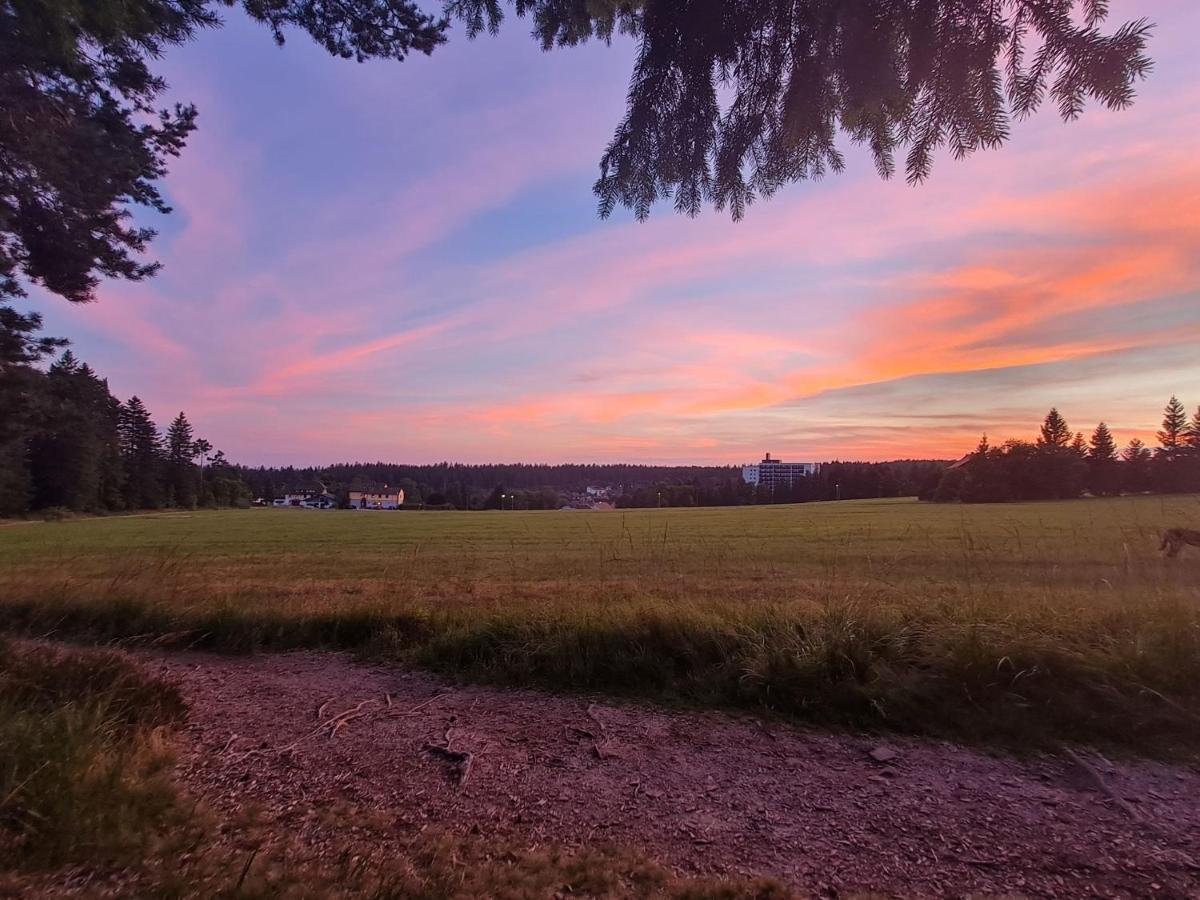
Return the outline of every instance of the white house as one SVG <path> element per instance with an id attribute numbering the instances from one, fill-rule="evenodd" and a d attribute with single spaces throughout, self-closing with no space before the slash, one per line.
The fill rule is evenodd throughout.
<path id="1" fill-rule="evenodd" d="M 403 489 L 393 488 L 383 485 L 360 490 L 350 490 L 349 495 L 349 504 L 352 509 L 398 509 L 403 505 L 405 497 Z"/>
<path id="2" fill-rule="evenodd" d="M 336 498 L 324 491 L 305 490 L 286 494 L 284 497 L 273 500 L 272 505 L 281 508 L 331 509 L 337 508 Z"/>

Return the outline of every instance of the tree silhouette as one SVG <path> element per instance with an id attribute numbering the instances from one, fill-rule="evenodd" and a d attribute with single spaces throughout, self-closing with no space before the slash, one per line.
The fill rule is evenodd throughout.
<path id="1" fill-rule="evenodd" d="M 1099 29 L 1107 15 L 1107 0 L 627 0 L 512 0 L 518 15 L 531 17 L 543 48 L 578 44 L 594 37 L 608 41 L 616 31 L 635 36 L 639 43 L 625 114 L 602 158 L 595 188 L 602 217 L 621 204 L 645 219 L 656 200 L 673 197 L 676 210 L 694 216 L 708 202 L 740 219 L 747 205 L 788 183 L 843 170 L 845 159 L 836 142 L 840 133 L 868 149 L 881 176 L 892 176 L 900 152 L 908 181 L 919 182 L 929 175 L 935 153 L 944 147 L 959 159 L 979 149 L 997 147 L 1009 137 L 1011 123 L 1050 101 L 1065 121 L 1078 116 L 1089 98 L 1113 109 L 1133 101 L 1133 84 L 1151 68 L 1144 51 L 1149 24 L 1132 21 L 1107 34 Z M 498 29 L 504 11 L 499 0 L 451 0 L 448 11 L 466 22 L 469 34 Z"/>
<path id="2" fill-rule="evenodd" d="M 708 202 L 740 219 L 748 205 L 789 183 L 843 170 L 839 133 L 868 149 L 881 176 L 892 176 L 899 153 L 910 182 L 927 178 L 936 152 L 946 147 L 956 158 L 1006 141 L 1011 123 L 1050 101 L 1065 120 L 1078 116 L 1089 98 L 1114 109 L 1131 103 L 1134 83 L 1151 68 L 1144 51 L 1149 25 L 1136 20 L 1104 33 L 1107 0 L 521 0 L 509 0 L 518 16 L 530 16 L 542 46 L 571 45 L 624 32 L 640 41 L 625 114 L 604 154 L 595 188 L 602 217 L 623 204 L 643 219 L 657 199 L 673 197 L 676 209 L 694 216 Z M 159 269 L 142 255 L 155 232 L 130 220 L 133 206 L 169 212 L 157 184 L 196 126 L 196 109 L 187 103 L 163 110 L 158 101 L 167 84 L 150 67 L 159 55 L 219 22 L 218 10 L 238 4 L 282 42 L 289 27 L 304 30 L 332 54 L 361 61 L 430 52 L 445 39 L 449 22 L 423 12 L 414 0 L 24 0 L 0 4 L 0 256 L 0 299 L 23 294 L 22 278 L 76 303 L 93 299 L 100 278 L 143 279 Z M 465 21 L 470 34 L 499 26 L 505 4 L 497 0 L 449 0 L 447 12 Z"/>
<path id="3" fill-rule="evenodd" d="M 1116 444 L 1105 422 L 1100 422 L 1094 430 L 1090 441 L 1087 455 L 1088 463 L 1088 489 L 1095 495 L 1108 495 L 1119 491 Z"/>
<path id="4" fill-rule="evenodd" d="M 1037 442 L 1038 447 L 1055 448 L 1067 448 L 1072 438 L 1070 430 L 1066 422 L 1056 408 L 1051 408 L 1043 422 Z"/>
<path id="5" fill-rule="evenodd" d="M 1188 422 L 1186 410 L 1182 403 L 1173 395 L 1164 409 L 1162 424 L 1162 430 L 1155 432 L 1160 444 L 1160 454 L 1170 457 L 1174 456 L 1185 444 Z"/>

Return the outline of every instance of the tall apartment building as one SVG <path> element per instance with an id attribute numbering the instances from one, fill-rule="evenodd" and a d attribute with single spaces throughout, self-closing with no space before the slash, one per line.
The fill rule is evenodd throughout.
<path id="1" fill-rule="evenodd" d="M 780 486 L 791 486 L 795 479 L 815 475 L 819 469 L 819 463 L 787 463 L 772 458 L 769 452 L 759 464 L 744 466 L 742 474 L 745 482 L 752 485 L 761 485 L 770 489 Z"/>

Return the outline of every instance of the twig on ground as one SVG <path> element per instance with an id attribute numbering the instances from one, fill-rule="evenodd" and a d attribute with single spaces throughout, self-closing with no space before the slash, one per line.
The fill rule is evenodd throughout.
<path id="1" fill-rule="evenodd" d="M 248 859 L 234 888 L 235 893 L 240 890 L 259 851 L 259 847 L 255 847 L 251 852 Z"/>
<path id="2" fill-rule="evenodd" d="M 256 755 L 263 755 L 267 753 L 284 754 L 296 749 L 302 742 L 316 736 L 325 730 L 329 728 L 329 737 L 334 736 L 347 722 L 364 714 L 362 710 L 366 704 L 373 702 L 374 698 L 367 698 L 356 705 L 322 722 L 311 731 L 297 739 L 288 745 L 270 750 L 262 750 L 256 749 L 245 752 L 240 758 L 245 758 Z M 318 708 L 318 713 L 322 712 L 330 701 L 326 701 Z"/>
<path id="3" fill-rule="evenodd" d="M 391 713 L 392 716 L 405 716 L 414 714 L 425 708 L 436 701 L 453 692 L 450 691 L 443 691 L 436 694 L 432 697 L 406 711 L 397 713 Z"/>

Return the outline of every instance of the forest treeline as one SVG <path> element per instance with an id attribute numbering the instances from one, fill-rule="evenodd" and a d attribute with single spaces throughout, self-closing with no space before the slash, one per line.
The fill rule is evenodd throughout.
<path id="1" fill-rule="evenodd" d="M 1073 433 L 1059 411 L 1053 407 L 1045 418 L 1035 441 L 1010 440 L 993 447 L 984 435 L 975 451 L 959 463 L 947 468 L 935 488 L 920 497 L 938 502 L 999 502 L 1075 498 L 1087 493 L 1096 496 L 1112 496 L 1128 493 L 1175 493 L 1200 491 L 1200 406 L 1189 419 L 1185 406 L 1173 395 L 1164 409 L 1161 429 L 1155 434 L 1159 445 L 1152 449 L 1136 437 L 1120 452 L 1106 423 L 1100 422 L 1087 440 L 1081 432 Z"/>
<path id="2" fill-rule="evenodd" d="M 954 465 L 932 460 L 824 463 L 814 475 L 771 487 L 746 484 L 739 468 L 730 466 L 659 466 L 624 464 L 428 464 L 349 463 L 310 468 L 238 466 L 197 434 L 182 411 L 162 430 L 138 396 L 122 402 L 110 392 L 107 381 L 65 349 L 65 341 L 39 336 L 40 317 L 0 305 L 0 515 L 11 516 L 51 509 L 98 513 L 149 509 L 245 506 L 255 499 L 268 501 L 292 491 L 324 490 L 344 502 L 352 489 L 386 484 L 405 489 L 406 505 L 461 509 L 549 509 L 580 500 L 587 487 L 601 487 L 605 498 L 622 508 L 736 505 L 911 496 L 942 502 L 997 502 L 1130 493 L 1200 491 L 1200 408 L 1190 417 L 1178 398 L 1170 398 L 1154 449 L 1135 439 L 1119 452 L 1108 426 L 1100 422 L 1089 439 L 1071 430 L 1056 408 L 1048 412 L 1036 441 L 1009 440 L 995 447 L 984 438 L 974 452 Z"/>
<path id="3" fill-rule="evenodd" d="M 59 510 L 95 513 L 176 507 L 248 505 L 249 491 L 223 453 L 195 434 L 184 412 L 178 414 L 163 433 L 142 401 L 136 395 L 123 403 L 110 392 L 107 381 L 67 350 L 45 369 L 38 364 L 62 349 L 66 341 L 36 336 L 42 322 L 36 314 L 23 315 L 8 307 L 0 307 L 0 515 L 11 516 L 34 511 Z"/>
<path id="4" fill-rule="evenodd" d="M 588 486 L 609 485 L 683 484 L 733 477 L 733 467 L 693 466 L 670 467 L 632 464 L 471 464 L 444 462 L 418 465 L 354 462 L 318 467 L 241 467 L 238 472 L 256 497 L 271 499 L 293 490 L 323 488 L 338 497 L 355 488 L 384 484 L 403 489 L 408 502 L 452 506 L 459 509 L 486 508 L 494 502 L 498 509 L 500 494 L 516 494 L 519 508 L 548 508 L 558 506 L 559 494 L 582 493 Z"/>
<path id="5" fill-rule="evenodd" d="M 827 463 L 817 475 L 771 491 L 744 483 L 740 468 L 729 466 L 660 466 L 625 464 L 504 465 L 347 463 L 316 468 L 253 468 L 233 464 L 208 441 L 198 436 L 182 411 L 162 430 L 137 395 L 123 402 L 113 395 L 106 380 L 66 348 L 65 340 L 40 336 L 41 318 L 0 305 L 0 516 L 57 510 L 92 513 L 179 508 L 245 506 L 257 498 L 268 502 L 293 491 L 326 490 L 344 503 L 351 489 L 387 484 L 405 489 L 407 505 L 462 509 L 498 508 L 549 509 L 575 500 L 590 486 L 606 487 L 605 497 L 621 507 L 730 505 L 912 495 L 938 482 L 944 463 L 913 461 L 890 463 Z"/>
<path id="6" fill-rule="evenodd" d="M 660 466 L 625 464 L 459 464 L 403 465 L 380 463 L 349 463 L 317 468 L 239 468 L 239 475 L 257 497 L 268 498 L 296 489 L 324 489 L 344 504 L 350 489 L 382 483 L 405 490 L 406 504 L 471 509 L 543 509 L 559 507 L 591 487 L 612 489 L 603 495 L 619 508 L 746 505 L 760 503 L 787 503 L 825 500 L 910 496 L 935 488 L 946 464 L 939 461 L 907 460 L 883 463 L 835 462 L 822 464 L 817 475 L 771 489 L 745 483 L 739 466 Z"/>

